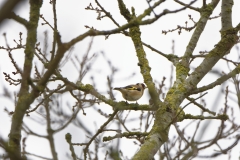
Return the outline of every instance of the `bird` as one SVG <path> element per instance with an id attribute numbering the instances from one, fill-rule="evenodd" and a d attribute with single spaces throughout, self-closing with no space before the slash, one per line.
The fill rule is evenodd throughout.
<path id="1" fill-rule="evenodd" d="M 126 102 L 129 101 L 136 101 L 137 104 L 137 100 L 139 100 L 142 96 L 144 92 L 145 87 L 146 88 L 145 84 L 141 83 L 136 83 L 138 84 L 134 84 L 123 87 L 119 87 L 113 88 L 113 90 L 117 90 L 121 92 L 123 97 L 126 101 Z"/>

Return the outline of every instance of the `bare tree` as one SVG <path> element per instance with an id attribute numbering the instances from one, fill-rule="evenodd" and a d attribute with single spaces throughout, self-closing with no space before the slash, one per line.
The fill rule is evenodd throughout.
<path id="1" fill-rule="evenodd" d="M 124 137 L 128 139 L 134 139 L 135 147 L 132 152 L 138 150 L 131 159 L 141 160 L 157 159 L 176 159 L 213 158 L 227 154 L 229 159 L 240 155 L 230 153 L 238 144 L 240 138 L 238 117 L 240 104 L 239 77 L 240 68 L 239 59 L 240 54 L 238 49 L 240 23 L 233 27 L 232 16 L 233 0 L 212 0 L 208 3 L 204 0 L 200 3 L 196 0 L 189 2 L 174 0 L 173 4 L 178 4 L 178 8 L 170 7 L 164 10 L 158 9 L 164 6 L 165 0 L 145 1 L 148 7 L 139 14 L 135 13 L 134 6 L 130 10 L 122 0 L 118 0 L 119 13 L 127 20 L 122 24 L 97 0 L 82 8 L 90 12 L 96 13 L 97 20 L 110 20 L 116 27 L 109 30 L 99 30 L 97 26 L 84 25 L 87 31 L 66 42 L 61 36 L 58 20 L 62 18 L 58 16 L 57 1 L 29 0 L 29 20 L 15 13 L 13 9 L 19 3 L 15 1 L 6 1 L 1 10 L 0 23 L 7 23 L 3 19 L 7 18 L 20 24 L 26 28 L 26 33 L 19 32 L 19 40 L 14 40 L 14 46 L 8 42 L 7 34 L 3 35 L 5 43 L 0 46 L 1 54 L 7 54 L 15 70 L 11 73 L 3 72 L 5 80 L 8 84 L 21 87 L 17 93 L 10 93 L 7 86 L 2 87 L 1 99 L 10 99 L 15 107 L 13 111 L 5 106 L 5 111 L 12 119 L 8 140 L 1 138 L 0 145 L 4 152 L 1 156 L 2 159 L 27 159 L 32 156 L 42 159 L 61 159 L 57 150 L 55 135 L 63 131 L 69 131 L 65 136 L 65 145 L 69 144 L 69 159 L 104 159 L 129 159 L 121 149 L 121 143 Z M 150 96 L 148 104 L 129 103 L 124 101 L 116 101 L 112 88 L 118 69 L 107 55 L 103 52 L 93 53 L 93 37 L 105 36 L 105 39 L 111 41 L 111 36 L 117 34 L 132 40 L 141 74 Z M 175 42 L 172 43 L 172 53 L 168 54 L 163 52 L 142 40 L 141 26 L 150 26 L 158 22 L 164 17 L 168 17 L 172 21 L 177 18 L 179 13 L 188 9 L 191 13 L 199 13 L 200 17 L 197 21 L 189 14 L 189 20 L 184 25 L 179 25 L 175 28 L 161 31 L 166 36 L 172 32 L 177 32 L 180 36 L 184 32 L 190 32 L 191 36 L 186 47 L 185 52 L 180 55 L 175 54 Z M 207 23 L 211 20 L 217 20 L 221 21 L 220 40 L 208 51 L 203 51 L 196 53 L 195 49 L 199 42 L 200 36 L 204 33 Z M 153 80 L 150 64 L 145 52 L 149 49 L 171 63 L 171 74 Z M 107 65 L 110 72 L 105 79 L 105 95 L 98 90 L 98 80 L 93 74 L 87 84 L 83 81 L 87 74 L 94 72 L 93 66 L 100 56 Z M 26 142 L 29 136 L 47 139 L 52 157 L 29 152 Z M 224 104 L 213 103 L 222 107 L 212 109 L 206 103 L 213 100 L 207 95 L 207 91 L 216 88 L 221 84 L 221 90 L 218 95 L 224 95 Z M 76 68 L 77 81 L 70 80 L 60 71 L 68 63 L 72 63 L 73 72 Z M 90 37 L 91 38 L 85 53 L 81 55 L 73 55 L 75 45 Z M 94 120 L 96 114 L 105 121 L 100 126 L 96 125 L 93 132 L 94 126 L 88 122 L 85 116 L 88 109 Z M 76 142 L 71 132 L 67 128 L 71 126 L 80 129 L 85 135 L 82 142 Z M 34 130 L 32 125 L 23 120 L 27 118 L 42 125 L 46 130 L 46 135 Z M 44 13 L 40 11 L 43 3 L 52 7 L 53 20 L 49 20 Z M 42 27 L 39 23 L 50 28 L 51 33 L 46 31 L 43 35 L 44 39 L 38 38 L 38 28 Z M 199 115 L 185 114 L 186 107 L 197 108 L 201 110 Z M 214 74 L 219 77 L 199 86 L 199 83 L 209 74 Z M 24 61 L 21 65 L 14 57 L 15 52 L 24 52 Z M 210 136 L 208 130 L 209 126 L 216 121 L 215 130 Z M 213 11 L 221 5 L 220 15 L 214 16 Z M 113 109 L 109 113 L 98 106 L 108 106 Z M 213 68 L 218 63 L 224 64 L 224 70 Z M 130 117 L 131 111 L 138 111 L 137 117 Z M 128 125 L 134 121 L 138 126 L 133 129 Z M 78 16 L 82 19 L 86 19 L 83 14 Z M 239 58 L 232 58 L 235 53 Z M 194 25 L 188 26 L 189 21 Z M 170 136 L 171 131 L 175 136 Z M 216 98 L 216 102 L 221 100 Z"/>

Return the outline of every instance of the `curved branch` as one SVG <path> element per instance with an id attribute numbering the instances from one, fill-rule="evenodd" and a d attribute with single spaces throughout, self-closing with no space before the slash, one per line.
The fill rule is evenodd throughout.
<path id="1" fill-rule="evenodd" d="M 227 74 L 222 76 L 223 77 L 218 78 L 215 82 L 212 82 L 212 83 L 202 87 L 196 89 L 190 92 L 190 94 L 195 94 L 200 93 L 207 90 L 211 89 L 218 85 L 220 85 L 224 82 L 230 78 L 231 78 L 240 73 L 240 65 L 238 65 L 234 70 Z"/>
<path id="2" fill-rule="evenodd" d="M 21 0 L 7 0 L 4 4 L 0 9 L 0 25 L 4 19 L 8 17 L 8 16 L 14 8 Z"/>
<path id="3" fill-rule="evenodd" d="M 191 90 L 195 88 L 195 87 L 201 80 L 223 56 L 227 54 L 230 50 L 236 43 L 238 39 L 237 32 L 235 29 L 231 29 L 233 30 L 229 30 L 227 35 L 223 37 L 222 38 L 218 43 L 214 49 L 209 52 L 209 53 L 203 61 L 195 70 L 189 77 L 186 81 L 186 84 L 185 84 L 190 92 L 191 92 Z"/>
<path id="4" fill-rule="evenodd" d="M 27 28 L 29 24 L 27 20 L 17 15 L 13 12 L 11 12 L 8 17 L 10 19 L 12 19 L 18 22 Z"/>

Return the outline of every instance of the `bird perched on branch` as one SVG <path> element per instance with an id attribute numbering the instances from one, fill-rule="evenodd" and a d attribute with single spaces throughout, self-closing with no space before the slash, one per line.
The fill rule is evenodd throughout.
<path id="1" fill-rule="evenodd" d="M 141 83 L 138 83 L 134 85 L 130 85 L 123 87 L 118 87 L 113 89 L 116 90 L 117 90 L 121 92 L 124 99 L 128 101 L 136 101 L 141 98 L 144 92 L 145 87 L 146 88 L 145 84 Z"/>

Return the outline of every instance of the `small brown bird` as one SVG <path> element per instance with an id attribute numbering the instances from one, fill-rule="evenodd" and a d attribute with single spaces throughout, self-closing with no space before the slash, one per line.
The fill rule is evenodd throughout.
<path id="1" fill-rule="evenodd" d="M 121 92 L 124 99 L 128 101 L 136 101 L 142 97 L 145 87 L 146 88 L 145 84 L 141 83 L 138 83 L 134 85 L 130 85 L 123 87 L 114 88 L 114 90 L 117 90 Z"/>

